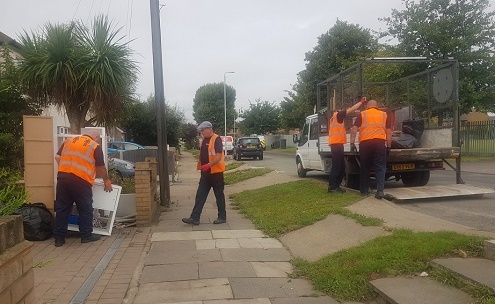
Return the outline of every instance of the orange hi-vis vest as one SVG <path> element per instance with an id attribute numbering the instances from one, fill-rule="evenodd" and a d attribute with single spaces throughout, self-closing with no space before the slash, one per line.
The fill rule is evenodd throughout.
<path id="1" fill-rule="evenodd" d="M 381 139 L 386 140 L 386 125 L 387 115 L 386 113 L 375 108 L 370 108 L 365 111 L 361 112 L 362 121 L 359 131 L 360 136 L 359 139 L 360 144 L 362 141 L 374 139 Z"/>
<path id="2" fill-rule="evenodd" d="M 345 144 L 346 142 L 346 132 L 345 128 L 344 123 L 339 123 L 337 120 L 337 113 L 339 112 L 335 112 L 332 116 L 329 123 L 329 140 L 328 138 L 329 145 L 336 144 Z"/>
<path id="3" fill-rule="evenodd" d="M 215 146 L 215 141 L 218 136 L 217 134 L 213 134 L 210 139 L 208 147 L 208 154 L 210 164 L 216 157 Z M 226 164 L 225 166 L 224 158 L 224 154 L 222 150 L 222 156 L 220 161 L 214 165 L 210 169 L 212 174 L 217 173 L 225 172 Z M 200 159 L 199 159 L 197 165 L 197 169 L 200 170 L 201 168 L 201 163 Z M 202 139 L 200 144 L 200 148 L 202 145 L 203 139 Z M 201 156 L 198 157 L 200 158 Z"/>
<path id="4" fill-rule="evenodd" d="M 96 175 L 94 152 L 98 144 L 88 136 L 83 135 L 68 139 L 64 142 L 64 146 L 61 152 L 58 172 L 72 173 L 73 174 L 93 185 Z"/>

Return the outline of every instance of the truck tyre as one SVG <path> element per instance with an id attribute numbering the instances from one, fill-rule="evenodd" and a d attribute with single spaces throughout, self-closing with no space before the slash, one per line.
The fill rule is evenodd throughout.
<path id="1" fill-rule="evenodd" d="M 347 174 L 345 180 L 345 187 L 348 188 L 358 190 L 360 189 L 360 179 L 358 174 Z"/>
<path id="2" fill-rule="evenodd" d="M 421 171 L 421 177 L 418 186 L 426 186 L 424 185 L 428 184 L 430 177 L 430 171 Z"/>
<path id="3" fill-rule="evenodd" d="M 412 172 L 405 172 L 401 174 L 401 178 L 403 183 L 406 187 L 413 187 L 422 186 L 426 185 L 429 181 L 430 175 L 430 171 L 416 171 Z"/>
<path id="4" fill-rule="evenodd" d="M 297 169 L 297 173 L 299 177 L 306 177 L 307 170 L 305 169 L 304 168 L 300 159 L 298 157 L 296 160 Z"/>

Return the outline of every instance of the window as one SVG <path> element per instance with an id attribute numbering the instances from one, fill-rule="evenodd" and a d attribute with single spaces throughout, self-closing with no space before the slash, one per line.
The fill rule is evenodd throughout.
<path id="1" fill-rule="evenodd" d="M 310 135 L 310 140 L 314 140 L 318 139 L 319 133 L 319 127 L 318 120 L 317 118 L 313 118 L 312 120 L 311 118 Z"/>

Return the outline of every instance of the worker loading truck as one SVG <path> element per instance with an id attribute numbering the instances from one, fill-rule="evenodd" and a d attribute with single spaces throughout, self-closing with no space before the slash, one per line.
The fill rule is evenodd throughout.
<path id="1" fill-rule="evenodd" d="M 377 101 L 377 110 L 383 111 L 388 118 L 387 125 L 390 129 L 391 143 L 387 141 L 387 150 L 385 180 L 401 180 L 406 187 L 424 186 L 429 183 L 431 170 L 444 170 L 444 163 L 454 170 L 457 184 L 463 183 L 460 174 L 460 156 L 458 98 L 458 64 L 456 60 L 428 60 L 424 58 L 409 58 L 377 58 L 363 61 L 317 84 L 317 96 L 316 113 L 307 117 L 300 134 L 294 136 L 294 141 L 297 145 L 296 162 L 298 176 L 303 177 L 310 171 L 330 172 L 332 165 L 332 155 L 329 143 L 329 123 L 337 109 L 345 109 L 350 107 L 363 96 Z M 351 141 L 350 130 L 365 109 L 364 105 L 356 111 L 347 115 L 343 123 L 346 134 L 344 149 L 345 177 L 343 183 L 346 187 L 359 190 L 361 165 L 359 154 L 359 132 L 354 145 Z M 394 73 L 379 73 L 386 68 L 398 71 L 415 71 L 409 75 L 404 75 L 396 79 L 378 79 L 378 75 L 389 75 Z M 368 177 L 375 179 L 375 173 L 372 169 Z"/>

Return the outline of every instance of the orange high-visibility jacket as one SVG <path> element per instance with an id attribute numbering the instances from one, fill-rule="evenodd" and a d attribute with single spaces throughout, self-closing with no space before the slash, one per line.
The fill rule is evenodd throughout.
<path id="1" fill-rule="evenodd" d="M 83 135 L 68 139 L 64 142 L 64 146 L 61 152 L 58 172 L 72 173 L 73 174 L 93 185 L 96 175 L 94 152 L 98 144 L 88 136 Z"/>
<path id="2" fill-rule="evenodd" d="M 339 123 L 337 120 L 337 113 L 339 112 L 335 112 L 332 116 L 329 123 L 329 140 L 328 138 L 329 145 L 336 144 L 345 144 L 346 142 L 346 132 L 345 128 L 344 123 Z"/>
<path id="3" fill-rule="evenodd" d="M 209 142 L 208 151 L 209 162 L 211 163 L 216 157 L 215 146 L 215 141 L 217 137 L 218 139 L 218 135 L 214 133 L 211 137 Z M 211 174 L 225 172 L 225 168 L 226 168 L 224 160 L 224 154 L 222 150 L 222 156 L 220 161 L 211 167 Z M 201 162 L 199 158 L 197 165 L 197 169 L 200 170 L 201 168 Z M 202 139 L 200 144 L 200 148 L 202 145 L 203 139 Z"/>
<path id="4" fill-rule="evenodd" d="M 386 140 L 386 125 L 387 115 L 386 113 L 375 108 L 370 108 L 365 111 L 361 112 L 361 116 L 362 120 L 361 126 L 359 130 L 360 137 L 359 138 L 359 142 L 372 139 L 381 139 Z"/>

